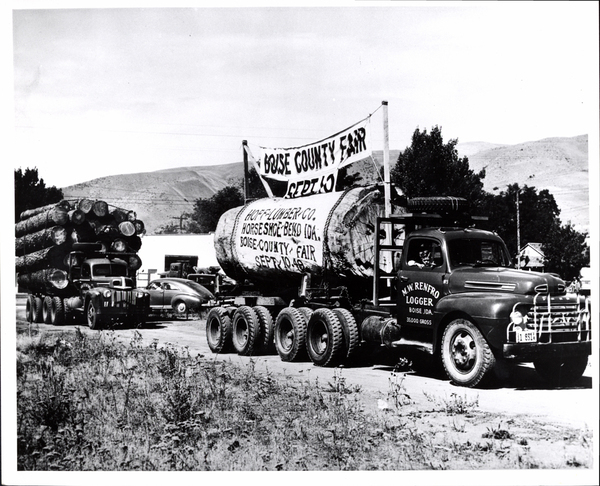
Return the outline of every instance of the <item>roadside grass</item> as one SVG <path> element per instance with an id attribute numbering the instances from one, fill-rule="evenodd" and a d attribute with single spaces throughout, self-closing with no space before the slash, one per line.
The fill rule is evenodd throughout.
<path id="1" fill-rule="evenodd" d="M 129 343 L 122 343 L 110 330 L 87 335 L 76 327 L 75 332 L 18 334 L 17 342 L 17 470 L 89 470 L 129 471 L 134 470 L 260 471 L 301 470 L 507 469 L 540 467 L 540 462 L 530 456 L 517 436 L 500 434 L 500 426 L 488 428 L 489 436 L 482 442 L 456 438 L 472 425 L 465 421 L 460 427 L 449 425 L 445 432 L 428 433 L 417 427 L 417 417 L 404 412 L 412 399 L 405 393 L 402 373 L 392 373 L 388 393 L 392 406 L 377 413 L 367 413 L 361 400 L 360 388 L 348 385 L 340 369 L 334 369 L 331 381 L 327 383 L 294 380 L 256 371 L 253 359 L 245 366 L 198 355 L 193 357 L 186 349 L 144 343 L 137 331 Z M 456 395 L 441 401 L 432 399 L 437 412 L 449 414 L 476 415 L 478 404 Z M 591 467 L 590 455 L 570 455 L 554 467 Z"/>

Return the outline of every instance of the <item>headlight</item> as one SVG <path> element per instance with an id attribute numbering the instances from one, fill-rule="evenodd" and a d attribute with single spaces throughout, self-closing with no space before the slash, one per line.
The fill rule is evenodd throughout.
<path id="1" fill-rule="evenodd" d="M 111 294 L 111 291 L 108 289 L 104 289 L 102 293 L 103 297 L 107 299 L 110 298 Z"/>
<path id="2" fill-rule="evenodd" d="M 522 314 L 518 311 L 513 311 L 510 315 L 511 322 L 516 326 L 518 326 L 525 327 L 527 320 L 527 316 L 526 316 Z"/>
<path id="3" fill-rule="evenodd" d="M 144 292 L 139 291 L 136 293 L 136 297 L 139 299 L 143 298 L 145 294 L 144 293 Z"/>

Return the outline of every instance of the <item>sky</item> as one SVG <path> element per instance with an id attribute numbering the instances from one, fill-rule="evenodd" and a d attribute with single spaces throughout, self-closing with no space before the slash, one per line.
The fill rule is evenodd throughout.
<path id="1" fill-rule="evenodd" d="M 247 140 L 250 148 L 298 146 L 321 140 L 371 115 L 374 150 L 383 149 L 383 100 L 388 102 L 390 149 L 406 149 L 415 130 L 440 126 L 445 140 L 514 144 L 550 137 L 569 137 L 597 131 L 598 103 L 598 4 L 594 2 L 385 3 L 371 2 L 336 2 L 327 7 L 231 7 L 159 8 L 60 8 L 46 9 L 54 2 L 20 2 L 12 9 L 13 131 L 10 141 L 14 168 L 36 168 L 46 184 L 61 187 L 108 175 L 237 162 L 242 159 L 241 140 Z"/>

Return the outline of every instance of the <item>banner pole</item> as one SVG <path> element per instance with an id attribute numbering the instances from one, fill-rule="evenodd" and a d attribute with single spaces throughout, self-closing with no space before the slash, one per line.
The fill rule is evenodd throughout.
<path id="1" fill-rule="evenodd" d="M 244 176 L 243 180 L 244 200 L 244 204 L 248 203 L 247 202 L 248 196 L 248 161 L 247 148 L 246 150 L 247 145 L 247 141 L 243 139 L 242 143 L 243 149 L 243 154 Z"/>
<path id="2" fill-rule="evenodd" d="M 383 109 L 383 122 L 384 148 L 383 153 L 384 175 L 384 189 L 385 211 L 385 217 L 389 217 L 391 214 L 391 198 L 390 175 L 389 146 L 388 108 L 388 101 L 382 101 Z"/>

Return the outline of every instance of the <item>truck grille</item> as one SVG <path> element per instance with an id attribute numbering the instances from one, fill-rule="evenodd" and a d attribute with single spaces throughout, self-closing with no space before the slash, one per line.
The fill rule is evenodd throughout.
<path id="1" fill-rule="evenodd" d="M 129 290 L 125 291 L 121 290 L 113 290 L 112 295 L 111 302 L 112 306 L 121 306 L 125 303 L 128 304 L 135 305 L 136 301 L 136 292 Z"/>
<path id="2" fill-rule="evenodd" d="M 536 343 L 583 342 L 591 340 L 591 318 L 590 301 L 581 297 L 576 298 L 565 296 L 558 296 L 550 297 L 546 294 L 536 294 L 531 307 L 526 316 L 525 330 L 535 332 Z M 516 342 L 517 327 L 512 323 L 507 328 L 508 342 Z"/>

